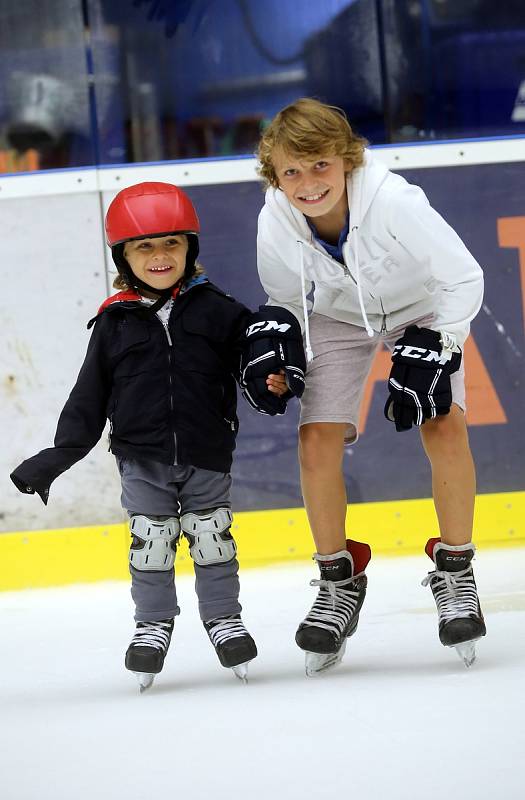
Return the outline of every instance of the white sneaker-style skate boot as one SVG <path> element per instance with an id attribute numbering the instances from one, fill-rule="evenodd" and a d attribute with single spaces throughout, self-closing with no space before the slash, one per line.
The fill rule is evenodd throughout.
<path id="1" fill-rule="evenodd" d="M 246 683 L 248 674 L 248 663 L 257 656 L 257 646 L 245 627 L 239 613 L 216 618 L 202 622 L 211 642 L 215 649 L 221 665 L 232 670 L 239 679 Z"/>
<path id="2" fill-rule="evenodd" d="M 359 619 L 359 614 L 365 598 L 367 585 L 367 578 L 364 572 L 371 556 L 370 547 L 366 544 L 347 539 L 346 550 L 327 555 L 314 554 L 313 558 L 318 563 L 320 571 L 320 579 L 311 581 L 310 585 L 319 587 L 318 595 L 310 611 L 298 628 L 295 639 L 298 646 L 305 651 L 305 667 L 307 676 L 317 675 L 340 663 L 345 651 L 347 638 L 355 633 Z"/>
<path id="3" fill-rule="evenodd" d="M 174 625 L 173 618 L 160 621 L 137 622 L 135 634 L 127 650 L 125 657 L 125 665 L 127 669 L 135 673 L 138 679 L 141 693 L 151 686 L 156 674 L 161 672 L 170 643 Z"/>
<path id="4" fill-rule="evenodd" d="M 475 641 L 486 634 L 486 628 L 480 605 L 471 562 L 475 552 L 475 546 L 471 543 L 458 546 L 443 544 L 439 538 L 432 538 L 427 543 L 425 550 L 436 566 L 435 570 L 429 573 L 422 582 L 423 586 L 430 585 L 437 607 L 439 622 L 439 638 L 444 646 L 454 647 L 466 666 L 470 667 L 476 659 Z"/>

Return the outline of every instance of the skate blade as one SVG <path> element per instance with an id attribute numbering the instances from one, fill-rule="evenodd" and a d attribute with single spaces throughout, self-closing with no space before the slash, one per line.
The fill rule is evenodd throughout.
<path id="1" fill-rule="evenodd" d="M 245 662 L 240 664 L 236 665 L 231 668 L 235 676 L 244 683 L 247 684 L 248 682 L 248 666 L 249 662 Z"/>
<path id="2" fill-rule="evenodd" d="M 139 689 L 141 694 L 150 688 L 154 682 L 155 674 L 142 672 L 135 672 L 139 685 Z"/>
<path id="3" fill-rule="evenodd" d="M 336 653 L 322 654 L 306 651 L 305 656 L 305 672 L 308 677 L 314 677 L 321 674 L 334 667 L 341 662 L 345 652 L 346 646 L 346 640 L 344 640 L 340 648 Z"/>
<path id="4" fill-rule="evenodd" d="M 475 640 L 453 645 L 459 657 L 463 662 L 466 667 L 469 668 L 475 663 L 476 657 Z"/>

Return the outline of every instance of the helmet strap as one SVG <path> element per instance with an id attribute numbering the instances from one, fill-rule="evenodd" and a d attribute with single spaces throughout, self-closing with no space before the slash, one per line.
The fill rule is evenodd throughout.
<path id="1" fill-rule="evenodd" d="M 166 302 L 172 296 L 173 288 L 175 287 L 171 287 L 170 289 L 162 291 L 158 298 L 148 309 L 149 313 L 154 314 L 163 307 Z"/>

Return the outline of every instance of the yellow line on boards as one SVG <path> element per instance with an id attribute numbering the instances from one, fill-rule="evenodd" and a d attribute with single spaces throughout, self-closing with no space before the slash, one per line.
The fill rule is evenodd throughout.
<path id="1" fill-rule="evenodd" d="M 12 590 L 108 580 L 128 579 L 128 559 L 129 533 L 127 522 L 117 524 L 0 534 L 0 590 Z M 348 507 L 347 526 L 348 537 L 369 542 L 375 555 L 404 555 L 422 552 L 427 538 L 439 535 L 436 517 L 431 499 L 422 499 L 355 504 Z M 260 567 L 271 564 L 311 559 L 314 548 L 304 509 L 294 508 L 235 513 L 232 532 L 237 542 L 241 568 Z M 525 492 L 477 495 L 474 542 L 481 548 L 525 545 Z M 186 541 L 179 544 L 176 563 L 177 574 L 193 571 Z"/>

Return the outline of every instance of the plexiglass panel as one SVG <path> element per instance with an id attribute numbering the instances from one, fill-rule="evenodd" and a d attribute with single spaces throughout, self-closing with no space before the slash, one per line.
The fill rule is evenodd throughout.
<path id="1" fill-rule="evenodd" d="M 381 39 L 384 50 L 386 89 L 385 110 L 388 117 L 388 141 L 405 141 L 515 135 L 525 133 L 525 3 L 521 0 L 409 0 L 405 2 L 381 0 L 382 24 Z"/>
<path id="2" fill-rule="evenodd" d="M 128 161 L 253 154 L 261 128 L 282 106 L 303 95 L 311 95 L 344 108 L 355 128 L 374 144 L 525 133 L 525 2 L 518 0 L 327 0 L 321 3 L 302 0 L 90 0 L 95 70 L 97 76 L 98 48 L 107 48 L 111 41 L 118 52 L 105 63 L 120 64 L 120 110 L 113 106 L 113 114 L 124 109 L 125 147 Z M 101 127 L 101 157 L 109 162 L 108 131 L 116 129 L 108 123 Z"/>
<path id="3" fill-rule="evenodd" d="M 81 2 L 73 0 L 5 0 L 0 5 L 0 140 L 0 172 L 8 172 L 95 164 L 94 127 L 90 109 L 83 12 Z"/>
<path id="4" fill-rule="evenodd" d="M 0 10 L 0 171 L 253 154 L 262 128 L 277 110 L 300 96 L 311 95 L 344 108 L 354 127 L 374 144 L 525 134 L 525 3 L 521 0 L 329 0 L 314 3 L 309 0 L 2 0 Z"/>

